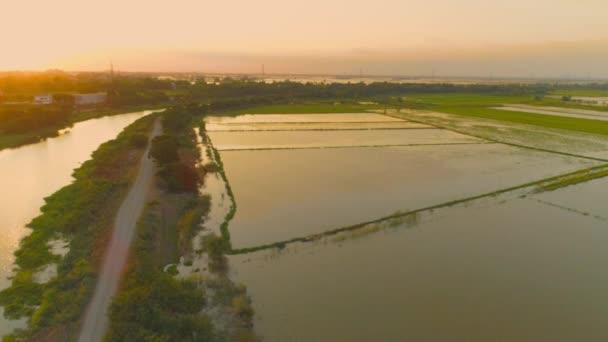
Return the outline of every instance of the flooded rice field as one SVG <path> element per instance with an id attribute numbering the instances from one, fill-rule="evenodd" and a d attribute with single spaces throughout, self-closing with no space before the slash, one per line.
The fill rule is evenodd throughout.
<path id="1" fill-rule="evenodd" d="M 531 199 L 539 200 L 543 203 L 565 209 L 580 213 L 587 216 L 591 216 L 608 222 L 608 216 L 607 203 L 608 195 L 607 191 L 608 187 L 608 178 L 602 178 L 596 180 L 564 188 L 558 191 L 554 191 L 537 194 L 531 197 Z"/>
<path id="2" fill-rule="evenodd" d="M 401 121 L 388 121 L 384 122 L 342 122 L 312 123 L 303 122 L 295 123 L 242 123 L 220 124 L 212 123 L 206 124 L 206 131 L 287 131 L 302 130 L 306 131 L 323 130 L 354 130 L 387 129 L 429 128 L 433 128 L 430 126 L 413 122 Z"/>
<path id="3" fill-rule="evenodd" d="M 238 123 L 316 123 L 329 123 L 333 122 L 344 123 L 351 123 L 380 122 L 403 121 L 399 119 L 384 115 L 372 113 L 332 113 L 330 114 L 248 114 L 229 117 L 210 117 L 206 119 L 206 123 L 219 123 L 223 124 Z"/>
<path id="4" fill-rule="evenodd" d="M 369 146 L 423 145 L 442 144 L 468 144 L 485 143 L 482 140 L 450 131 L 439 129 L 402 129 L 400 130 L 362 130 L 352 131 L 346 130 L 324 131 L 258 131 L 236 132 L 212 132 L 208 133 L 215 147 L 219 150 L 276 149 L 318 148 Z"/>
<path id="5" fill-rule="evenodd" d="M 426 117 L 432 125 L 437 123 L 476 135 L 495 134 L 500 137 L 529 143 L 526 148 L 491 142 L 443 129 L 411 129 L 358 131 L 332 130 L 327 132 L 254 130 L 258 124 L 249 124 L 254 131 L 208 132 L 213 144 L 218 150 L 238 210 L 229 225 L 232 246 L 239 254 L 230 256 L 230 277 L 248 287 L 255 311 L 255 330 L 267 341 L 497 341 L 602 341 L 608 334 L 608 327 L 602 319 L 608 315 L 607 274 L 601 271 L 608 260 L 606 218 L 603 196 L 608 180 L 600 179 L 541 193 L 532 185 L 505 192 L 499 191 L 606 163 L 600 160 L 536 150 L 545 140 L 560 136 L 565 142 L 583 140 L 578 150 L 594 154 L 606 151 L 606 141 L 591 135 L 540 130 L 539 136 L 522 126 L 492 126 L 484 122 L 462 123 L 438 115 Z M 330 230 L 371 221 L 359 228 L 329 235 L 319 235 Z M 411 146 L 360 147 L 381 142 L 411 143 Z M 415 210 L 419 212 L 377 222 L 379 218 Z M 308 242 L 283 243 L 293 238 L 309 236 Z M 448 205 L 441 205 L 481 195 L 487 196 Z M 273 117 L 273 125 L 289 125 L 278 121 L 281 117 Z M 307 148 L 344 146 L 339 149 Z"/>
<path id="6" fill-rule="evenodd" d="M 604 135 L 586 133 L 556 129 L 532 125 L 509 123 L 488 119 L 473 117 L 468 117 L 452 114 L 414 110 L 403 110 L 395 115 L 438 126 L 456 130 L 460 132 L 473 134 L 477 136 L 485 137 L 497 141 L 554 151 L 608 160 L 608 137 Z"/>
<path id="7" fill-rule="evenodd" d="M 328 239 L 315 243 L 289 245 L 285 248 L 232 256 L 230 260 L 233 279 L 247 285 L 256 310 L 255 329 L 268 341 L 604 341 L 608 333 L 604 318 L 608 316 L 608 298 L 605 294 L 608 276 L 603 270 L 608 259 L 608 231 L 603 221 L 526 199 L 502 199 L 496 198 L 423 213 L 415 222 L 389 228 L 360 238 Z"/>
<path id="8" fill-rule="evenodd" d="M 232 243 L 235 248 L 250 247 L 312 234 L 389 215 L 397 211 L 412 210 L 514 186 L 599 164 L 594 161 L 521 149 L 498 144 L 476 144 L 471 145 L 418 146 L 371 148 L 352 148 L 337 150 L 280 150 L 258 151 L 223 151 L 221 155 L 227 177 L 233 190 L 238 209 L 230 225 Z"/>

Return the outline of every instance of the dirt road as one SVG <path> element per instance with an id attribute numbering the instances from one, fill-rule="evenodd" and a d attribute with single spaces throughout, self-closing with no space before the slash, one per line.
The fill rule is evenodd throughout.
<path id="1" fill-rule="evenodd" d="M 149 145 L 140 163 L 140 168 L 135 182 L 132 186 L 118 211 L 114 224 L 114 229 L 97 282 L 93 297 L 87 308 L 79 336 L 78 341 L 83 342 L 91 342 L 102 341 L 106 332 L 109 323 L 108 312 L 112 299 L 118 288 L 121 274 L 126 263 L 130 246 L 135 232 L 136 224 L 144 206 L 146 198 L 155 170 L 155 166 L 153 160 L 147 157 L 149 150 Z M 153 127 L 152 137 L 162 134 L 162 127 L 158 118 Z"/>

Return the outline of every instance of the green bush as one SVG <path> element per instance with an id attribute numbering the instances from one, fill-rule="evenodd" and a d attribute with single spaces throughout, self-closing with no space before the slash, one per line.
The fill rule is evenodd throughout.
<path id="1" fill-rule="evenodd" d="M 147 146 L 148 142 L 148 138 L 146 135 L 142 134 L 134 134 L 130 139 L 130 141 L 131 145 L 137 148 L 143 148 Z"/>
<path id="2" fill-rule="evenodd" d="M 177 139 L 173 136 L 169 135 L 163 135 L 153 138 L 150 151 L 150 157 L 154 158 L 158 165 L 165 165 L 171 163 L 177 162 L 179 160 L 178 149 L 178 143 Z"/>

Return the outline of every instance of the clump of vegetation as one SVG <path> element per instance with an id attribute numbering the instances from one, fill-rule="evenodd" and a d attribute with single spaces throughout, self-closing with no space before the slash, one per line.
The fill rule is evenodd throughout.
<path id="1" fill-rule="evenodd" d="M 216 162 L 211 161 L 211 162 L 206 163 L 203 167 L 206 172 L 214 173 L 220 171 L 220 167 L 219 166 Z"/>
<path id="2" fill-rule="evenodd" d="M 536 188 L 538 192 L 552 191 L 569 186 L 586 182 L 596 179 L 601 178 L 608 176 L 608 170 L 605 165 L 600 168 L 595 168 L 584 170 L 563 176 L 545 183 L 541 184 Z"/>
<path id="3" fill-rule="evenodd" d="M 178 150 L 179 146 L 177 139 L 173 136 L 169 135 L 162 135 L 155 137 L 152 141 L 151 149 L 149 153 L 151 157 L 155 159 L 156 163 L 161 167 L 175 162 L 179 160 Z"/>
<path id="4" fill-rule="evenodd" d="M 208 317 L 200 312 L 207 302 L 204 292 L 198 287 L 196 282 L 191 280 L 178 280 L 172 276 L 178 272 L 174 264 L 166 273 L 162 271 L 162 264 L 157 243 L 159 234 L 165 223 L 160 205 L 148 205 L 138 224 L 137 233 L 133 246 L 132 259 L 121 289 L 112 304 L 110 312 L 111 323 L 107 339 L 113 341 L 209 341 L 215 333 Z"/>
<path id="5" fill-rule="evenodd" d="M 130 139 L 131 145 L 137 148 L 145 148 L 148 144 L 148 136 L 147 136 L 143 134 L 134 134 Z"/>
<path id="6" fill-rule="evenodd" d="M 179 219 L 178 219 L 176 227 L 178 236 L 178 244 L 180 247 L 181 254 L 187 254 L 191 252 L 192 246 L 191 241 L 194 236 L 200 229 L 202 220 L 209 211 L 211 198 L 208 196 L 200 196 L 199 198 L 193 199 L 187 205 L 185 210 Z"/>
<path id="7" fill-rule="evenodd" d="M 200 175 L 195 166 L 186 164 L 181 162 L 176 162 L 163 165 L 159 170 L 158 174 L 165 184 L 168 190 L 174 192 L 186 192 L 197 193 L 200 180 Z"/>
<path id="8" fill-rule="evenodd" d="M 226 176 L 220 154 L 211 143 L 207 138 L 208 149 L 212 151 L 213 157 L 219 168 L 219 172 L 224 182 L 226 187 L 226 191 L 228 195 L 231 200 L 231 206 L 224 219 L 224 220 L 220 226 L 221 237 L 224 241 L 223 245 L 225 249 L 224 248 L 224 252 L 232 252 L 232 248 L 230 240 L 230 233 L 228 229 L 229 222 L 230 222 L 236 213 L 237 208 L 236 203 L 233 192 Z"/>
<path id="9" fill-rule="evenodd" d="M 212 272 L 225 273 L 227 270 L 228 263 L 224 253 L 228 248 L 226 245 L 226 241 L 220 237 L 218 237 L 214 232 L 205 236 L 201 241 L 202 245 L 202 251 L 207 253 L 209 257 L 210 261 L 209 266 Z"/>
<path id="10" fill-rule="evenodd" d="M 232 299 L 231 305 L 236 314 L 243 318 L 248 319 L 252 319 L 254 312 L 253 308 L 251 304 L 251 299 L 243 292 Z"/>

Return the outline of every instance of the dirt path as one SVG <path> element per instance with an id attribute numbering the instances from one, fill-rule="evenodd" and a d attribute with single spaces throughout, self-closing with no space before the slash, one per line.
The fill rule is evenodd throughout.
<path id="1" fill-rule="evenodd" d="M 87 308 L 79 336 L 78 341 L 85 342 L 102 341 L 109 323 L 108 311 L 111 301 L 117 290 L 122 272 L 126 263 L 129 249 L 139 217 L 143 209 L 148 191 L 155 171 L 155 166 L 153 160 L 147 157 L 149 150 L 149 145 L 140 163 L 140 168 L 135 182 L 129 191 L 117 214 L 114 223 L 114 229 L 109 246 L 106 252 L 105 257 L 92 299 Z M 157 119 L 153 127 L 152 137 L 162 134 L 161 122 Z"/>

